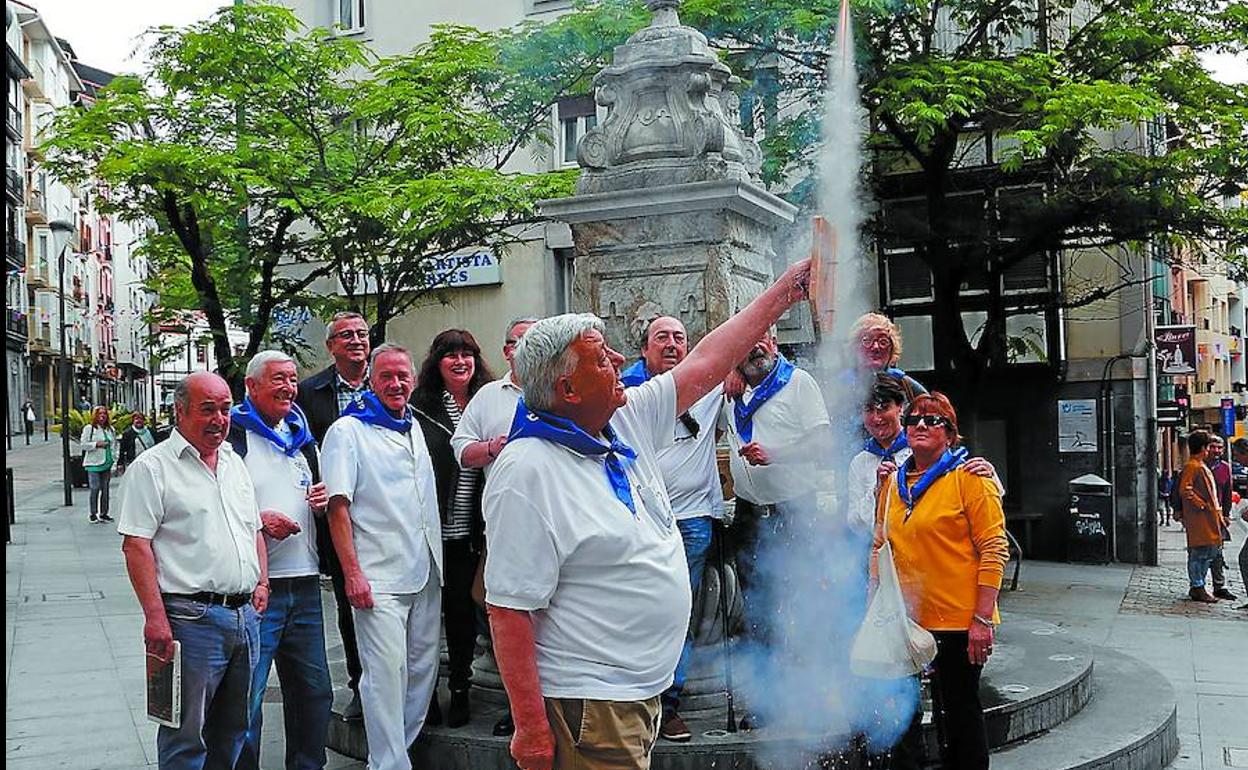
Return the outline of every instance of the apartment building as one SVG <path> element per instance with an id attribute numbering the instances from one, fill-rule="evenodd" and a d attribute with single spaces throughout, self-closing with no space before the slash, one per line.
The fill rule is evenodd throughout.
<path id="1" fill-rule="evenodd" d="M 25 195 L 23 135 L 24 127 L 24 96 L 21 82 L 31 76 L 22 59 L 23 37 L 14 9 L 6 4 L 6 177 L 5 194 L 6 216 L 5 223 L 6 245 L 6 302 L 5 351 L 6 425 L 12 433 L 22 424 L 21 406 L 30 396 L 27 344 L 28 307 L 26 277 L 26 230 L 22 211 Z"/>

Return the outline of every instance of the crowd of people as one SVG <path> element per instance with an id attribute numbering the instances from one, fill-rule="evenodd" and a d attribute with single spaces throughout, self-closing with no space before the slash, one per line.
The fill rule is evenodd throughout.
<path id="1" fill-rule="evenodd" d="M 370 326 L 360 314 L 340 312 L 328 323 L 326 348 L 334 363 L 300 382 L 295 361 L 280 351 L 262 351 L 247 364 L 243 402 L 235 405 L 227 382 L 208 371 L 191 374 L 175 390 L 176 431 L 158 445 L 140 420 L 119 439 L 99 409 L 82 440 L 92 481 L 91 516 L 109 520 L 108 474 L 115 458 L 126 465 L 119 525 L 127 568 L 145 616 L 144 637 L 149 654 L 166 660 L 181 648 L 181 723 L 158 730 L 161 768 L 258 768 L 264 693 L 273 666 L 281 683 L 287 770 L 323 767 L 333 695 L 326 650 L 319 576 L 331 580 L 352 697 L 341 716 L 364 721 L 371 770 L 410 770 L 409 748 L 427 724 L 465 725 L 471 718 L 470 683 L 478 635 L 491 645 L 510 705 L 493 732 L 511 736 L 511 753 L 521 768 L 647 768 L 655 741 L 692 738 L 679 709 L 693 651 L 690 611 L 726 508 L 717 466 L 716 445 L 726 439 L 735 498 L 730 540 L 743 591 L 747 636 L 756 644 L 770 644 L 777 594 L 759 588 L 782 577 L 765 573 L 795 534 L 788 525 L 797 510 L 817 507 L 817 485 L 837 429 L 814 377 L 780 354 L 771 325 L 806 294 L 810 265 L 801 261 L 742 310 L 692 346 L 681 320 L 665 316 L 649 320 L 631 363 L 608 345 L 602 321 L 589 313 L 513 320 L 505 330 L 506 373 L 495 379 L 473 334 L 456 328 L 437 334 L 421 361 L 398 343 L 370 346 Z M 962 448 L 954 405 L 897 368 L 902 339 L 887 317 L 867 313 L 854 325 L 849 375 L 862 394 L 860 450 L 844 456 L 843 529 L 878 547 L 889 542 L 912 618 L 936 636 L 932 689 L 947 767 L 987 768 L 989 752 L 977 680 L 995 645 L 997 593 L 1008 554 L 1000 482 L 992 465 Z M 1214 473 L 1193 468 L 1184 492 L 1184 521 L 1217 506 Z M 920 767 L 920 708 L 888 761 L 896 768 Z M 445 629 L 450 699 L 443 713 L 437 691 L 441 630 Z M 1212 567 L 1215 548 L 1194 543 L 1193 562 Z M 764 727 L 761 714 L 748 710 L 742 728 Z"/>

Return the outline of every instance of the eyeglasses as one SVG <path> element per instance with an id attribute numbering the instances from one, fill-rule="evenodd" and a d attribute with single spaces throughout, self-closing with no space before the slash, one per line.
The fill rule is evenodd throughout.
<path id="1" fill-rule="evenodd" d="M 337 332 L 331 335 L 331 337 L 341 339 L 353 339 L 365 340 L 369 338 L 370 332 L 368 329 L 349 329 Z"/>
<path id="2" fill-rule="evenodd" d="M 952 428 L 952 422 L 947 418 L 939 415 L 931 414 L 923 414 L 921 415 L 910 415 L 904 418 L 903 424 L 907 427 L 914 427 L 922 425 L 928 428 L 934 428 L 939 427 Z"/>
<path id="3" fill-rule="evenodd" d="M 860 345 L 864 348 L 892 348 L 892 339 L 885 335 L 881 336 L 863 336 L 859 338 Z"/>

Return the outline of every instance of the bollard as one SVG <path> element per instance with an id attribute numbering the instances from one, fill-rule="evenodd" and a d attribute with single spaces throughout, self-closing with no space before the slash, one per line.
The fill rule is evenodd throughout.
<path id="1" fill-rule="evenodd" d="M 48 424 L 48 420 L 46 415 L 43 420 L 43 426 L 44 442 L 48 441 L 48 435 L 49 431 Z"/>
<path id="2" fill-rule="evenodd" d="M 7 515 L 5 519 L 4 530 L 6 544 L 11 543 L 11 525 L 15 523 L 15 510 L 14 471 L 10 468 L 6 468 L 5 479 L 5 494 L 7 506 Z"/>

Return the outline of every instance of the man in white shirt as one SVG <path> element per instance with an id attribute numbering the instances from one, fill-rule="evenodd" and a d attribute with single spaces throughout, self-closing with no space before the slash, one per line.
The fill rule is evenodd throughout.
<path id="1" fill-rule="evenodd" d="M 370 387 L 358 404 L 351 404 L 327 432 L 321 457 L 322 472 L 328 496 L 331 537 L 343 569 L 347 597 L 352 607 L 362 668 L 360 692 L 369 751 L 368 770 L 411 770 L 407 748 L 421 732 L 437 680 L 442 574 L 441 532 L 433 467 L 420 431 L 415 429 L 407 402 L 414 387 L 414 369 L 409 352 L 389 342 L 374 349 L 370 363 Z"/>
<path id="2" fill-rule="evenodd" d="M 333 696 L 325 646 L 314 515 L 323 515 L 327 504 L 325 486 L 320 481 L 316 444 L 305 416 L 295 402 L 299 383 L 293 358 L 279 351 L 263 351 L 249 361 L 245 381 L 247 397 L 231 411 L 230 445 L 244 461 L 251 476 L 261 514 L 269 575 L 269 604 L 260 621 L 260 652 L 252 678 L 249 733 L 235 770 L 259 770 L 262 723 L 262 703 L 272 665 L 277 664 L 286 729 L 286 770 L 318 770 L 326 765 L 325 742 Z"/>
<path id="3" fill-rule="evenodd" d="M 724 507 L 715 454 L 715 428 L 723 399 L 722 385 L 717 385 L 675 420 L 673 443 L 657 452 L 658 462 L 683 544 L 692 594 L 699 590 L 713 531 L 713 520 L 722 519 Z M 677 366 L 688 354 L 687 330 L 679 319 L 664 315 L 649 321 L 642 335 L 641 357 L 621 373 L 621 381 L 628 387 L 636 387 Z M 693 636 L 690 628 L 675 671 L 673 684 L 661 695 L 662 715 L 659 734 L 664 739 L 679 742 L 691 740 L 692 733 L 679 714 L 679 697 L 684 685 L 693 648 Z"/>
<path id="4" fill-rule="evenodd" d="M 620 768 L 648 768 L 658 726 L 660 694 L 670 686 L 688 627 L 692 599 L 683 548 L 659 466 L 658 451 L 672 442 L 675 420 L 715 386 L 748 351 L 749 342 L 806 294 L 810 265 L 807 260 L 794 266 L 738 314 L 710 333 L 674 369 L 626 392 L 618 376 L 624 358 L 606 345 L 601 320 L 589 314 L 556 316 L 534 323 L 518 345 L 514 361 L 526 404 L 487 480 L 484 502 L 489 558 L 484 579 L 495 650 L 516 723 L 511 752 L 522 770 Z"/>
<path id="5" fill-rule="evenodd" d="M 514 350 L 526 331 L 538 319 L 529 317 L 515 318 L 508 324 L 502 353 L 509 366 L 507 374 L 481 388 L 469 402 L 462 415 L 451 441 L 457 462 L 464 468 L 483 468 L 488 476 L 490 466 L 497 457 L 505 444 L 522 391 L 516 377 L 514 362 Z"/>
<path id="6" fill-rule="evenodd" d="M 258 652 L 258 614 L 266 608 L 268 597 L 266 552 L 254 489 L 245 465 L 225 442 L 230 423 L 231 394 L 227 383 L 214 373 L 196 372 L 178 384 L 173 397 L 178 426 L 167 440 L 138 456 L 124 478 L 119 530 L 128 573 L 145 616 L 144 638 L 148 654 L 171 660 L 176 640 L 180 645 L 182 682 L 180 728 L 161 726 L 156 737 L 160 770 L 234 767 L 248 727 L 248 691 Z"/>
<path id="7" fill-rule="evenodd" d="M 827 451 L 830 422 L 820 389 L 812 376 L 780 355 L 774 334 L 766 330 L 736 369 L 746 382 L 746 392 L 724 403 L 720 424 L 726 431 L 730 448 L 730 465 L 736 498 L 732 528 L 732 537 L 746 617 L 747 636 L 757 643 L 769 643 L 771 618 L 784 611 L 783 600 L 770 601 L 761 594 L 765 583 L 771 596 L 785 597 L 790 593 L 783 584 L 784 577 L 760 574 L 759 569 L 776 565 L 771 555 L 785 552 L 795 535 L 793 517 L 814 511 L 819 470 L 815 460 Z M 759 727 L 756 711 L 742 720 L 744 729 Z"/>
<path id="8" fill-rule="evenodd" d="M 457 461 L 463 468 L 482 468 L 487 478 L 492 464 L 505 445 L 522 392 L 516 376 L 514 364 L 514 350 L 526 331 L 538 319 L 531 317 L 518 317 L 510 321 L 506 328 L 502 353 L 508 364 L 508 373 L 481 388 L 469 402 L 450 441 Z M 502 737 L 514 734 L 514 722 L 509 709 L 493 725 L 492 735 Z M 483 557 L 479 569 L 483 569 L 488 552 Z"/>

